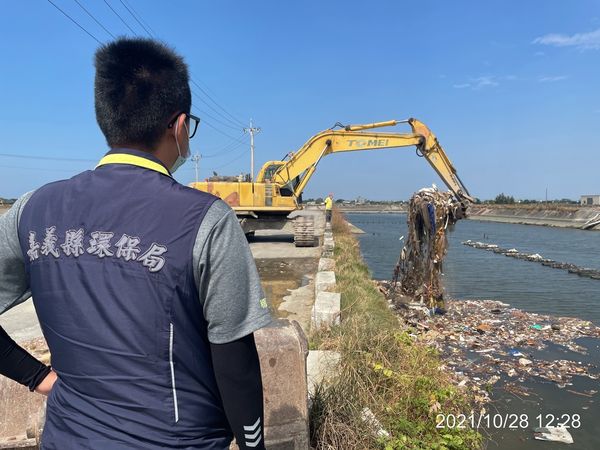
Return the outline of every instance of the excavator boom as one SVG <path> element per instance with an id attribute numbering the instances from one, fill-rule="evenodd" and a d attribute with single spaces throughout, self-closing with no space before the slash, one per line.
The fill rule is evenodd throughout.
<path id="1" fill-rule="evenodd" d="M 272 181 L 281 186 L 285 186 L 297 180 L 293 189 L 294 196 L 299 197 L 316 169 L 321 159 L 328 154 L 344 152 L 375 150 L 400 147 L 415 146 L 419 155 L 425 158 L 456 197 L 465 206 L 474 200 L 470 195 L 458 176 L 456 170 L 434 135 L 423 123 L 415 119 L 409 119 L 404 121 L 391 121 L 360 125 L 350 125 L 341 130 L 326 130 L 312 137 L 287 161 L 280 165 L 272 177 Z M 412 129 L 413 133 L 399 133 L 362 131 L 397 125 L 401 123 L 408 123 Z"/>

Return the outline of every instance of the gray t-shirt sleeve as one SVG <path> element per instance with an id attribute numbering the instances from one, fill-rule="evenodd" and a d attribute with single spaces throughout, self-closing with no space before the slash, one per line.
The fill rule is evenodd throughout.
<path id="1" fill-rule="evenodd" d="M 24 206 L 34 192 L 30 192 L 19 198 L 7 212 L 0 216 L 0 314 L 2 314 L 11 308 L 23 302 L 31 296 L 25 269 L 24 261 L 18 237 L 18 221 Z"/>
<path id="2" fill-rule="evenodd" d="M 228 343 L 243 337 L 271 323 L 271 317 L 255 263 L 248 244 L 234 211 L 223 200 L 217 200 L 209 209 L 199 229 L 193 253 L 196 280 L 205 318 L 208 324 L 208 337 L 210 342 L 216 344 Z"/>

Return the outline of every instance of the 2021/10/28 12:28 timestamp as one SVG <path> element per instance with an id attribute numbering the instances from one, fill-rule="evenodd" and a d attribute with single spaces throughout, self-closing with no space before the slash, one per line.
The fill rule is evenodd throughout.
<path id="1" fill-rule="evenodd" d="M 532 427 L 537 427 L 541 428 L 550 427 L 561 427 L 577 429 L 581 427 L 581 418 L 579 414 L 539 414 L 531 419 L 528 414 L 518 414 L 514 413 L 498 414 L 478 414 L 472 413 L 467 415 L 463 414 L 438 414 L 436 417 L 436 428 L 452 428 L 463 429 L 468 427 L 473 428 L 498 428 L 521 429 Z"/>

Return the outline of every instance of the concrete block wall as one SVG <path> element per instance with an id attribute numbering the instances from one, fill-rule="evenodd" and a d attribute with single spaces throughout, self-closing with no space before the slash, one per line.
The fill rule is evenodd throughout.
<path id="1" fill-rule="evenodd" d="M 326 383 L 335 375 L 341 358 L 339 352 L 326 350 L 311 350 L 308 355 L 307 364 L 308 392 L 310 396 L 314 395 L 316 386 L 322 383 Z"/>
<path id="2" fill-rule="evenodd" d="M 306 361 L 308 354 L 308 343 L 305 335 L 300 326 L 297 322 L 283 319 L 277 319 L 269 326 L 254 333 L 261 366 L 265 408 L 265 439 L 266 447 L 270 450 L 309 450 L 309 432 L 307 370 Z"/>
<path id="3" fill-rule="evenodd" d="M 339 362 L 340 355 L 335 352 L 308 351 L 308 342 L 298 322 L 278 319 L 270 326 L 258 331 L 255 336 L 258 351 L 261 362 L 265 403 L 265 437 L 266 445 L 269 450 L 309 450 L 309 420 L 308 415 L 309 387 L 325 381 L 335 373 L 335 368 Z M 335 245 L 330 226 L 326 226 L 322 254 L 315 279 L 315 302 L 312 312 L 311 327 L 330 326 L 340 322 L 340 294 L 336 292 L 335 263 L 332 258 Z"/>
<path id="4" fill-rule="evenodd" d="M 335 262 L 333 258 L 333 251 L 335 247 L 334 239 L 329 224 L 327 224 L 324 239 L 322 257 L 319 261 L 317 273 L 315 279 L 315 301 L 312 312 L 311 325 L 313 329 L 325 328 L 340 324 L 341 316 L 341 294 L 336 292 Z M 310 350 L 308 357 L 307 364 L 309 397 L 314 395 L 316 386 L 328 382 L 337 372 L 341 357 L 339 352 L 332 351 Z"/>
<path id="5" fill-rule="evenodd" d="M 341 294 L 336 292 L 335 262 L 332 258 L 335 245 L 333 234 L 328 223 L 324 235 L 324 241 L 322 257 L 319 261 L 318 269 L 315 279 L 315 302 L 313 306 L 311 320 L 311 328 L 329 327 L 340 323 L 341 298 Z"/>

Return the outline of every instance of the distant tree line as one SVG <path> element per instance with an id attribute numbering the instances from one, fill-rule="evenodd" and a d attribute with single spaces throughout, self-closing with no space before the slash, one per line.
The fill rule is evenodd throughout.
<path id="1" fill-rule="evenodd" d="M 503 193 L 499 193 L 494 199 L 486 200 L 482 200 L 476 197 L 475 204 L 498 204 L 502 205 L 517 204 L 544 204 L 548 203 L 555 204 L 579 204 L 578 201 L 566 198 L 558 199 L 554 199 L 546 201 L 545 200 L 527 199 L 516 199 L 511 195 L 507 195 Z"/>
<path id="2" fill-rule="evenodd" d="M 503 192 L 495 197 L 494 202 L 496 204 L 514 204 L 515 200 L 513 196 L 505 195 Z"/>
<path id="3" fill-rule="evenodd" d="M 497 204 L 501 205 L 520 204 L 543 204 L 547 203 L 558 204 L 579 204 L 578 201 L 566 198 L 548 200 L 548 201 L 532 199 L 515 199 L 515 197 L 504 193 L 499 193 L 494 199 L 482 200 L 479 198 L 474 199 L 476 204 Z M 341 198 L 337 198 L 333 201 L 337 204 L 361 204 L 384 205 L 402 205 L 408 203 L 407 201 L 399 200 L 389 200 L 385 201 L 381 200 L 371 200 L 367 199 L 353 200 L 349 200 Z M 304 203 L 311 203 L 322 204 L 325 200 L 321 197 L 317 198 L 311 198 L 304 200 Z"/>

